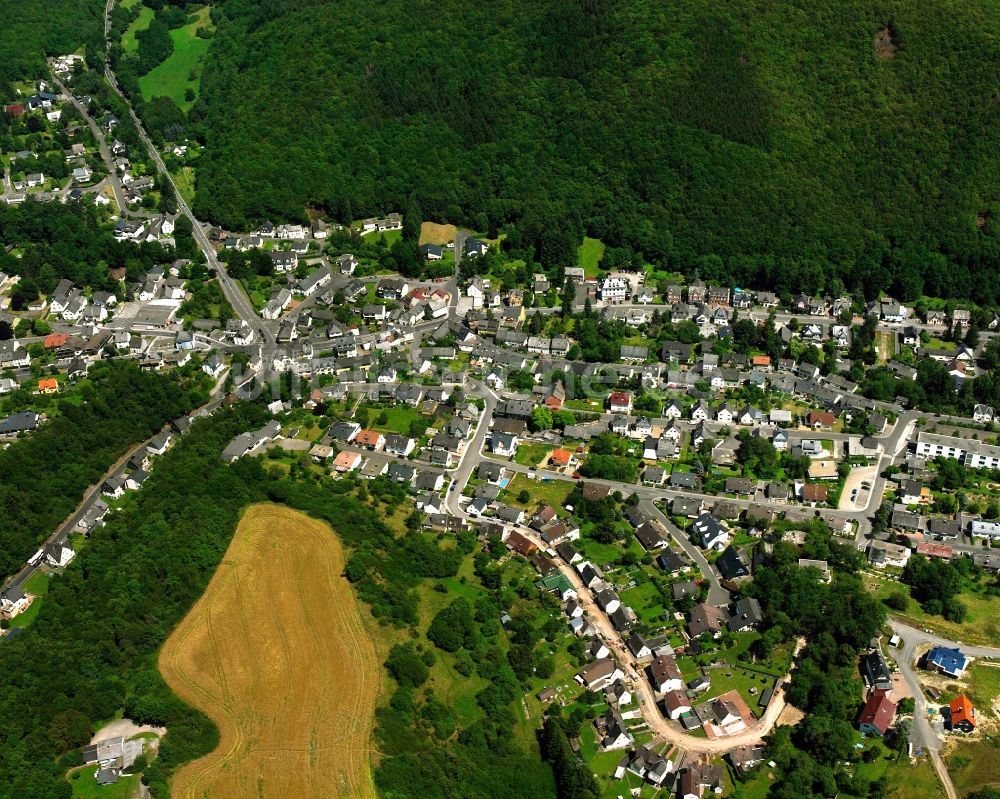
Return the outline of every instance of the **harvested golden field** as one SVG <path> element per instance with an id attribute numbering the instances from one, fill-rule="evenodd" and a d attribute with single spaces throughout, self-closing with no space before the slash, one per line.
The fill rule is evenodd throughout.
<path id="1" fill-rule="evenodd" d="M 456 226 L 448 224 L 440 224 L 429 222 L 422 222 L 419 240 L 419 244 L 433 244 L 444 245 L 454 241 L 456 234 Z"/>
<path id="2" fill-rule="evenodd" d="M 158 664 L 168 684 L 179 696 L 211 717 L 220 729 L 220 745 L 214 752 L 179 769 L 172 782 L 171 799 L 328 799 L 334 797 L 365 799 L 376 796 L 370 772 L 370 738 L 380 679 L 380 660 L 362 624 L 357 601 L 342 574 L 344 559 L 339 540 L 327 525 L 286 507 L 267 504 L 248 508 L 230 546 L 204 594 L 165 643 Z"/>

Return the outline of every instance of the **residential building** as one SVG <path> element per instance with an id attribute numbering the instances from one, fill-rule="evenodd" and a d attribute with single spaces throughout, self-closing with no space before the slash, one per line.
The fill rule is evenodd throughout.
<path id="1" fill-rule="evenodd" d="M 889 697 L 889 692 L 881 690 L 875 690 L 870 694 L 866 703 L 859 716 L 858 721 L 859 730 L 864 734 L 882 737 L 886 734 L 895 717 L 896 705 Z"/>

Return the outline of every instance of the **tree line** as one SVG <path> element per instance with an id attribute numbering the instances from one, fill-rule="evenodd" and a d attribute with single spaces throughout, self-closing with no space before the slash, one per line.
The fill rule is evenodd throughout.
<path id="1" fill-rule="evenodd" d="M 92 365 L 87 383 L 80 387 L 79 396 L 61 401 L 57 414 L 26 437 L 0 452 L 0 472 L 4 477 L 0 487 L 0 574 L 11 574 L 25 562 L 39 544 L 72 512 L 87 487 L 93 484 L 132 445 L 155 433 L 166 423 L 205 401 L 204 389 L 183 386 L 176 377 L 143 371 L 133 364 L 104 362 Z"/>
<path id="2" fill-rule="evenodd" d="M 997 220 L 988 177 L 996 169 L 995 87 L 979 65 L 996 61 L 997 48 L 970 11 L 949 13 L 910 2 L 893 11 L 900 57 L 882 62 L 874 54 L 875 34 L 885 21 L 859 0 L 821 3 L 805 18 L 780 6 L 763 11 L 743 3 L 708 10 L 689 0 L 667 10 L 645 3 L 627 10 L 608 4 L 515 3 L 502 14 L 450 0 L 429 23 L 395 1 L 362 11 L 332 1 L 280 8 L 260 0 L 226 3 L 187 129 L 208 145 L 199 163 L 197 213 L 233 229 L 246 229 L 263 218 L 302 218 L 307 207 L 318 207 L 340 221 L 406 209 L 413 196 L 426 217 L 505 235 L 503 248 L 531 266 L 558 267 L 576 263 L 575 249 L 584 233 L 605 241 L 615 264 L 651 263 L 721 283 L 814 294 L 846 289 L 872 299 L 885 290 L 908 302 L 922 294 L 996 302 Z M 285 75 L 307 61 L 323 80 L 289 85 Z"/>

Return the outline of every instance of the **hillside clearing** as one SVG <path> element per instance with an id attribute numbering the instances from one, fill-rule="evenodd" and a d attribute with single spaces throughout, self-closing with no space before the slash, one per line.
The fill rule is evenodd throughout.
<path id="1" fill-rule="evenodd" d="M 373 797 L 369 742 L 380 679 L 377 653 L 361 624 L 358 605 L 342 573 L 344 558 L 339 541 L 328 526 L 296 511 L 273 505 L 258 505 L 247 509 L 219 568 L 199 601 L 166 641 L 158 665 L 170 687 L 186 701 L 206 712 L 220 728 L 220 743 L 214 752 L 179 769 L 170 788 L 173 799 L 277 799 L 281 797 Z"/>
<path id="2" fill-rule="evenodd" d="M 434 244 L 443 245 L 454 241 L 456 234 L 456 226 L 448 224 L 441 224 L 430 222 L 422 222 L 419 240 L 419 244 Z"/>
<path id="3" fill-rule="evenodd" d="M 187 100 L 184 95 L 189 88 L 197 97 L 200 87 L 201 71 L 211 40 L 199 37 L 196 33 L 202 28 L 211 29 L 210 6 L 204 6 L 192 15 L 187 25 L 170 31 L 175 50 L 167 59 L 138 80 L 144 98 L 148 101 L 157 96 L 169 96 L 184 112 L 193 105 L 193 100 Z"/>
<path id="4" fill-rule="evenodd" d="M 605 245 L 601 240 L 588 237 L 584 237 L 583 242 L 577 249 L 578 266 L 583 268 L 587 278 L 591 278 L 597 275 L 599 268 L 599 263 L 604 254 Z"/>
<path id="5" fill-rule="evenodd" d="M 154 11 L 150 8 L 146 6 L 141 6 L 139 16 L 131 23 L 122 36 L 122 47 L 125 52 L 135 52 L 138 47 L 138 43 L 136 39 L 136 33 L 147 28 L 154 17 Z"/>

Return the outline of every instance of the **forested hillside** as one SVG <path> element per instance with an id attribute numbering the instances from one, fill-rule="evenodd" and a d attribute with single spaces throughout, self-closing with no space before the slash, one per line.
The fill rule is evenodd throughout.
<path id="1" fill-rule="evenodd" d="M 179 378 L 142 371 L 133 364 L 100 363 L 93 366 L 89 382 L 77 397 L 63 401 L 55 418 L 42 424 L 36 432 L 0 452 L 0 574 L 13 574 L 47 536 L 74 510 L 84 493 L 130 447 L 159 430 L 166 422 L 183 414 L 205 401 L 205 390 L 181 385 Z"/>
<path id="2" fill-rule="evenodd" d="M 191 120 L 209 146 L 199 165 L 197 212 L 217 222 L 239 228 L 266 217 L 296 218 L 312 203 L 344 218 L 404 209 L 414 191 L 426 217 L 461 222 L 486 232 L 513 221 L 509 244 L 553 265 L 571 260 L 573 247 L 585 231 L 613 246 L 629 246 L 653 261 L 741 283 L 810 290 L 862 289 L 869 295 L 888 288 L 907 300 L 920 293 L 993 299 L 997 286 L 978 279 L 995 265 L 998 252 L 1000 5 L 994 0 L 933 5 L 913 0 L 728 3 L 583 0 L 501 3 L 323 0 L 228 0 L 216 15 L 220 23 Z"/>
<path id="3" fill-rule="evenodd" d="M 84 46 L 99 48 L 101 44 L 103 3 L 97 0 L 0 0 L 0 90 L 5 98 L 11 98 L 10 82 L 26 78 L 40 77 L 45 74 L 44 56 L 73 52 Z"/>

